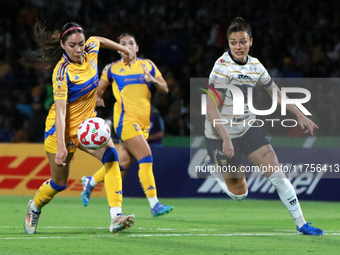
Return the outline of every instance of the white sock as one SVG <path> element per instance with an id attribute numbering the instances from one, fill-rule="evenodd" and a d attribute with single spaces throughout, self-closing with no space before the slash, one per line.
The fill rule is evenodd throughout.
<path id="1" fill-rule="evenodd" d="M 89 184 L 90 184 L 93 189 L 97 184 L 97 183 L 93 177 L 92 177 Z"/>
<path id="2" fill-rule="evenodd" d="M 111 209 L 110 207 L 110 211 L 111 219 L 112 219 L 116 216 L 118 215 L 116 214 L 122 214 L 122 208 L 120 207 L 112 207 Z"/>
<path id="3" fill-rule="evenodd" d="M 33 211 L 40 213 L 41 212 L 41 208 L 36 206 L 34 202 L 30 204 L 32 205 L 30 206 Z"/>
<path id="4" fill-rule="evenodd" d="M 159 203 L 157 196 L 152 197 L 148 198 L 148 199 L 151 209 L 157 204 L 158 201 Z"/>
<path id="5" fill-rule="evenodd" d="M 280 172 L 274 172 L 269 178 L 269 180 L 276 189 L 281 200 L 288 210 L 296 224 L 299 228 L 306 223 L 297 197 L 294 189 L 292 185 L 288 179 L 286 177 L 284 173 Z"/>

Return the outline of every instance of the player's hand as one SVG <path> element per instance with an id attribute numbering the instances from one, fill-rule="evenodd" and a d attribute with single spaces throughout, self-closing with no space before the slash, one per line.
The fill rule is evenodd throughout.
<path id="1" fill-rule="evenodd" d="M 95 98 L 96 106 L 98 107 L 103 106 L 101 107 L 105 107 L 104 101 L 96 92 Z"/>
<path id="2" fill-rule="evenodd" d="M 144 69 L 143 68 L 144 74 L 144 78 L 146 83 L 150 82 L 153 83 L 154 83 L 155 78 L 147 71 Z"/>
<path id="3" fill-rule="evenodd" d="M 60 149 L 58 149 L 55 157 L 55 161 L 56 165 L 64 167 L 66 166 L 66 160 L 68 153 L 67 149 L 66 148 L 65 146 L 64 148 Z"/>
<path id="4" fill-rule="evenodd" d="M 123 61 L 124 62 L 126 66 L 131 66 L 131 59 L 133 55 L 133 53 L 131 49 L 127 46 L 123 46 L 126 48 L 126 52 L 124 52 L 124 56 Z"/>
<path id="5" fill-rule="evenodd" d="M 298 117 L 298 122 L 301 128 L 304 129 L 306 134 L 309 133 L 312 135 L 313 135 L 313 132 L 316 127 L 318 130 L 318 126 L 311 120 L 304 115 L 300 115 L 302 116 Z"/>
<path id="6" fill-rule="evenodd" d="M 222 147 L 223 145 L 222 152 L 223 154 L 227 156 L 225 157 L 232 158 L 234 155 L 234 148 L 232 142 L 230 138 L 226 138 L 228 139 L 223 139 L 223 143 Z"/>

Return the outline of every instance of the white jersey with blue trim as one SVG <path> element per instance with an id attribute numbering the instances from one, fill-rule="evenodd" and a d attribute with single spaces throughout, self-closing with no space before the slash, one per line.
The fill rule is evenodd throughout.
<path id="1" fill-rule="evenodd" d="M 228 122 L 224 125 L 232 139 L 235 138 L 240 137 L 246 133 L 256 118 L 255 114 L 251 113 L 248 106 L 248 97 L 247 92 L 248 88 L 253 88 L 257 84 L 258 84 L 264 87 L 268 87 L 272 84 L 272 80 L 269 74 L 263 65 L 259 61 L 258 59 L 250 56 L 247 57 L 247 61 L 244 63 L 239 62 L 233 58 L 230 52 L 226 52 L 216 61 L 209 78 L 209 85 L 218 91 L 222 92 L 224 94 L 221 99 L 223 104 L 220 109 L 221 117 Z M 229 89 L 216 88 L 216 85 L 224 85 L 228 84 L 233 85 L 242 90 L 244 97 L 244 115 L 237 115 L 233 114 L 233 95 Z M 205 137 L 212 139 L 222 139 L 210 120 L 206 114 L 205 129 Z"/>

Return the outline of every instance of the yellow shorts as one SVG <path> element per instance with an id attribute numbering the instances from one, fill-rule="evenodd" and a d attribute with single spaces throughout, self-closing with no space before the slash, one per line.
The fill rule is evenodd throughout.
<path id="1" fill-rule="evenodd" d="M 44 144 L 45 151 L 50 152 L 48 153 L 56 154 L 57 152 L 57 140 L 56 136 L 52 136 L 50 135 L 45 139 Z M 66 138 L 66 141 L 68 141 L 66 145 L 66 147 L 68 151 L 68 153 L 74 153 L 76 150 L 79 143 L 79 141 L 76 135 L 74 136 L 73 136 Z"/>
<path id="2" fill-rule="evenodd" d="M 114 128 L 116 133 L 121 140 L 124 141 L 128 140 L 137 136 L 142 135 L 147 139 L 149 137 L 150 125 L 149 123 L 145 124 L 144 124 L 133 118 L 130 116 L 126 115 L 122 118 L 119 118 L 119 115 L 116 119 L 114 115 Z"/>

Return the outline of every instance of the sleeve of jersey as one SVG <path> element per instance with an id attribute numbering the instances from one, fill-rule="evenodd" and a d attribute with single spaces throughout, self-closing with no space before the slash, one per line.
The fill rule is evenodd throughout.
<path id="1" fill-rule="evenodd" d="M 225 70 L 227 69 L 223 68 L 225 69 L 222 69 L 220 64 L 218 63 L 216 64 L 215 64 L 209 77 L 209 85 L 215 89 L 223 93 L 225 92 L 225 89 L 223 88 L 216 88 L 216 85 L 222 85 L 229 84 L 231 80 L 230 79 Z"/>
<path id="2" fill-rule="evenodd" d="M 64 61 L 64 63 L 59 64 L 55 67 L 52 78 L 53 80 L 53 94 L 54 100 L 66 100 L 67 102 L 68 96 L 67 76 L 67 73 L 68 69 Z"/>
<path id="3" fill-rule="evenodd" d="M 260 77 L 257 83 L 263 86 L 263 87 L 267 87 L 271 86 L 273 81 L 272 81 L 271 77 L 263 65 L 261 63 L 260 68 Z"/>
<path id="4" fill-rule="evenodd" d="M 100 42 L 95 38 L 94 37 L 90 37 L 86 42 L 86 44 L 85 51 L 89 54 L 93 53 L 98 54 L 100 46 Z"/>
<path id="5" fill-rule="evenodd" d="M 151 69 L 150 74 L 155 78 L 157 78 L 162 75 L 158 68 L 157 67 L 151 60 L 148 60 L 151 66 Z"/>
<path id="6" fill-rule="evenodd" d="M 106 65 L 102 72 L 101 76 L 101 80 L 102 79 L 110 83 L 114 82 L 113 81 L 113 78 L 112 73 L 110 69 L 111 69 L 112 64 L 107 64 L 109 65 Z"/>

